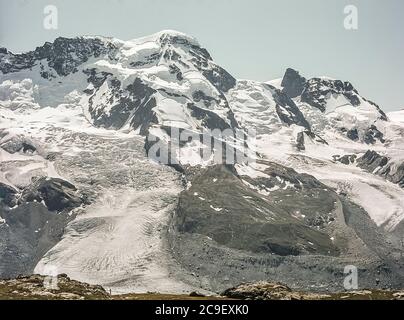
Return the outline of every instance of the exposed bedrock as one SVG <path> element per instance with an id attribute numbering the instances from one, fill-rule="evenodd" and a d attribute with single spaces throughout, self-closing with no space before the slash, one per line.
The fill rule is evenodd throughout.
<path id="1" fill-rule="evenodd" d="M 300 174 L 293 170 L 274 163 L 265 162 L 265 176 L 254 178 L 238 175 L 234 167 L 221 165 L 198 170 L 186 171 L 191 186 L 180 194 L 178 205 L 168 237 L 174 258 L 190 273 L 184 273 L 183 279 L 209 290 L 219 291 L 242 282 L 263 280 L 280 281 L 294 288 L 310 288 L 317 291 L 343 289 L 344 269 L 346 265 L 354 265 L 358 267 L 361 287 L 396 287 L 403 283 L 401 275 L 397 266 L 401 264 L 399 241 L 393 236 L 387 236 L 374 224 L 363 209 L 354 205 L 347 199 L 341 198 L 332 190 L 311 176 Z M 389 256 L 382 253 L 391 251 Z"/>
<path id="2" fill-rule="evenodd" d="M 40 178 L 22 191 L 13 188 L 4 184 L 0 184 L 0 278 L 8 278 L 20 275 L 28 275 L 32 273 L 36 265 L 47 251 L 55 245 L 62 237 L 67 223 L 73 219 L 75 215 L 71 213 L 73 209 L 82 205 L 84 201 L 79 195 L 75 187 L 71 184 L 63 180 L 54 178 Z"/>

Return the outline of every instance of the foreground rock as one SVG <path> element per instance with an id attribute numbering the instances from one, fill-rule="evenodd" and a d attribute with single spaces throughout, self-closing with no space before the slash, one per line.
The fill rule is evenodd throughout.
<path id="1" fill-rule="evenodd" d="M 49 281 L 48 283 L 54 285 L 53 290 L 44 286 L 48 279 L 40 275 L 32 275 L 28 277 L 19 277 L 15 279 L 5 280 L 0 281 L 0 300 L 226 300 L 230 299 L 253 300 L 404 300 L 404 291 L 374 290 L 365 290 L 327 294 L 323 294 L 295 291 L 288 287 L 279 283 L 262 282 L 242 284 L 238 286 L 224 291 L 221 296 L 206 296 L 193 292 L 188 295 L 163 294 L 155 293 L 112 295 L 102 287 L 97 285 L 92 285 L 70 279 L 67 275 L 59 275 L 56 282 Z"/>
<path id="2" fill-rule="evenodd" d="M 66 226 L 76 215 L 71 211 L 83 204 L 83 200 L 80 196 L 75 186 L 61 179 L 41 177 L 35 180 L 23 190 L 16 190 L 10 186 L 0 183 L 0 279 L 11 278 L 21 275 L 28 275 L 33 273 L 35 267 L 45 253 L 61 240 Z"/>
<path id="3" fill-rule="evenodd" d="M 21 299 L 67 299 L 71 300 L 84 299 L 108 299 L 109 297 L 108 293 L 100 286 L 96 286 L 87 284 L 72 280 L 64 275 L 59 275 L 56 282 L 53 283 L 53 287 L 57 286 L 58 289 L 48 289 L 43 285 L 47 282 L 45 276 L 35 275 L 27 277 L 21 277 L 14 279 L 0 281 L 0 300 L 16 299 L 20 300 Z"/>
<path id="4" fill-rule="evenodd" d="M 57 281 L 53 281 L 41 275 L 32 275 L 28 277 L 19 277 L 14 279 L 4 280 L 0 280 L 0 300 L 219 300 L 228 299 L 230 298 L 214 296 L 206 297 L 193 291 L 188 295 L 161 294 L 157 293 L 132 294 L 118 295 L 112 295 L 99 285 L 92 285 L 70 279 L 68 276 L 62 274 L 57 276 Z M 44 285 L 46 284 L 51 285 L 51 288 Z"/>
<path id="5" fill-rule="evenodd" d="M 372 290 L 365 290 L 327 294 L 309 293 L 294 291 L 288 287 L 278 283 L 262 282 L 255 283 L 243 284 L 236 287 L 223 291 L 223 295 L 230 298 L 252 300 L 404 300 L 404 291 Z"/>

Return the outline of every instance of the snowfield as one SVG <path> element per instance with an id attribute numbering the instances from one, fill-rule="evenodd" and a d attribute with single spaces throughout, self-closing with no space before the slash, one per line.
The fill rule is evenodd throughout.
<path id="1" fill-rule="evenodd" d="M 400 110 L 402 111 L 390 112 L 389 111 L 388 116 L 392 121 L 396 122 L 400 122 L 403 123 L 404 121 L 404 110 Z"/>
<path id="2" fill-rule="evenodd" d="M 144 138 L 131 133 L 94 128 L 89 124 L 80 105 L 62 104 L 56 107 L 48 107 L 42 108 L 34 102 L 32 95 L 27 95 L 26 100 L 33 104 L 29 107 L 20 108 L 11 113 L 10 106 L 14 101 L 2 101 L 0 129 L 4 136 L 0 142 L 5 143 L 20 136 L 29 138 L 40 151 L 34 155 L 11 154 L 0 148 L 0 181 L 11 186 L 27 186 L 33 176 L 61 177 L 78 185 L 80 189 L 94 197 L 95 201 L 89 206 L 80 210 L 76 219 L 68 225 L 62 240 L 39 262 L 34 272 L 45 273 L 56 269 L 60 273 L 65 273 L 73 278 L 90 283 L 100 284 L 116 293 L 159 291 L 160 292 L 190 292 L 193 288 L 175 279 L 170 270 L 169 265 L 174 264 L 170 259 L 164 239 L 170 216 L 174 208 L 177 194 L 182 190 L 178 175 L 173 170 L 149 161 L 143 148 Z M 46 156 L 52 153 L 60 155 L 54 163 L 47 160 Z M 29 81 L 22 81 L 21 86 L 26 86 Z"/>

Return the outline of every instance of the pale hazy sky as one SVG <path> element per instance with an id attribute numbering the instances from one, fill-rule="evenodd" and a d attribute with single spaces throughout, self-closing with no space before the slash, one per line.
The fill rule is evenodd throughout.
<path id="1" fill-rule="evenodd" d="M 31 50 L 47 41 L 52 41 L 58 36 L 100 35 L 116 37 L 125 40 L 147 35 L 165 29 L 173 29 L 195 36 L 203 46 L 208 49 L 215 61 L 236 77 L 264 81 L 281 77 L 287 67 L 297 68 L 306 77 L 324 75 L 352 82 L 362 95 L 375 101 L 385 110 L 404 109 L 404 0 L 211 0 L 4 0 L 0 0 L 0 45 L 16 52 Z M 343 10 L 347 4 L 355 4 L 359 11 L 359 29 L 355 31 L 346 31 L 343 26 L 344 15 Z M 56 5 L 59 13 L 59 29 L 50 31 L 43 28 L 44 7 L 50 4 Z"/>

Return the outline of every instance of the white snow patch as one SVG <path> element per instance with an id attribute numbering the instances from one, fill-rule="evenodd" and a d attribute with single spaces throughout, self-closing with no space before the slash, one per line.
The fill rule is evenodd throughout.
<path id="1" fill-rule="evenodd" d="M 217 212 L 221 212 L 223 209 L 224 208 L 215 207 L 212 205 L 210 205 L 210 208 Z"/>

